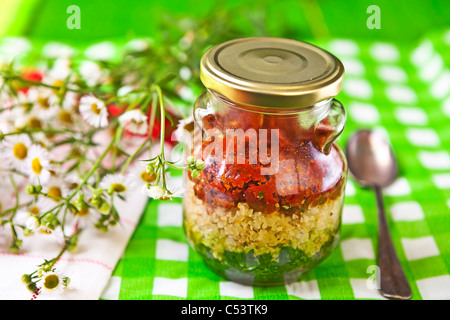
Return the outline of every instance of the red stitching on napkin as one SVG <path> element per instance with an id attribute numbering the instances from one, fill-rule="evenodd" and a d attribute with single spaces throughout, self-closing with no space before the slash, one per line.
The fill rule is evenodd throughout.
<path id="1" fill-rule="evenodd" d="M 113 270 L 113 267 L 110 266 L 100 261 L 87 258 L 63 258 L 61 257 L 58 261 L 62 260 L 66 261 L 79 262 L 86 262 L 94 264 L 99 265 L 109 270 Z M 48 258 L 48 257 L 41 255 L 36 255 L 21 253 L 13 253 L 6 251 L 1 250 L 3 251 L 0 251 L 0 254 L 16 256 L 21 256 L 29 258 L 39 258 L 43 259 Z"/>

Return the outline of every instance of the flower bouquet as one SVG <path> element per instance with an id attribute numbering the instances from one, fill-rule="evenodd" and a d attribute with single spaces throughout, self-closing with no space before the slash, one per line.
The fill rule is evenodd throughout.
<path id="1" fill-rule="evenodd" d="M 20 252 L 22 243 L 38 233 L 52 237 L 62 246 L 59 254 L 51 259 L 46 259 L 33 271 L 22 276 L 22 280 L 30 290 L 36 293 L 43 291 L 54 292 L 69 285 L 70 277 L 59 273 L 55 264 L 66 251 L 76 250 L 78 240 L 84 231 L 94 228 L 106 232 L 121 221 L 115 203 L 118 199 L 125 200 L 130 193 L 142 192 L 151 198 L 165 200 L 181 195 L 182 191 L 167 184 L 168 167 L 182 170 L 188 168 L 179 161 L 167 159 L 167 151 L 174 145 L 171 134 L 188 109 L 171 101 L 190 88 L 180 81 L 175 81 L 175 86 L 169 88 L 168 83 L 175 77 L 168 73 L 158 80 L 159 70 L 142 69 L 140 65 L 158 58 L 152 55 L 151 42 L 142 41 L 138 51 L 127 51 L 121 63 L 114 65 L 101 61 L 75 61 L 65 55 L 51 60 L 41 67 L 15 67 L 13 63 L 0 66 L 0 227 L 11 232 L 10 252 Z M 189 66 L 183 66 L 180 73 L 187 79 L 186 73 L 190 73 Z M 150 76 L 144 77 L 137 71 L 152 72 Z"/>

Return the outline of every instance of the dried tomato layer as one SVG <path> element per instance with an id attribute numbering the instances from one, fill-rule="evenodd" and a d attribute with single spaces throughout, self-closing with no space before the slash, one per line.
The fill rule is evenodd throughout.
<path id="1" fill-rule="evenodd" d="M 203 201 L 209 207 L 220 206 L 226 208 L 236 207 L 239 202 L 247 202 L 252 209 L 266 213 L 278 211 L 295 214 L 301 213 L 309 208 L 325 203 L 328 199 L 333 200 L 341 195 L 345 180 L 344 174 L 343 161 L 337 161 L 340 166 L 330 166 L 327 162 L 328 157 L 341 157 L 336 149 L 325 159 L 310 157 L 304 152 L 306 148 L 301 148 L 301 152 L 290 149 L 286 160 L 286 149 L 280 149 L 280 163 L 277 174 L 271 175 L 262 175 L 261 170 L 264 166 L 260 164 L 250 164 L 247 159 L 245 164 L 227 164 L 226 161 L 216 162 L 206 159 L 205 167 L 197 178 L 188 177 L 195 183 L 194 189 L 196 196 Z M 326 181 L 330 176 L 332 181 Z M 304 156 L 300 157 L 298 152 Z M 297 154 L 297 158 L 292 157 Z"/>
<path id="2" fill-rule="evenodd" d="M 235 207 L 241 202 L 246 202 L 253 210 L 268 213 L 279 211 L 294 214 L 300 214 L 307 209 L 335 199 L 342 194 L 345 181 L 345 165 L 340 153 L 335 147 L 328 148 L 324 153 L 320 151 L 332 129 L 327 121 L 321 121 L 317 125 L 306 130 L 298 125 L 295 118 L 261 115 L 257 113 L 248 113 L 238 109 L 230 108 L 224 113 L 211 114 L 202 118 L 202 129 L 214 129 L 222 134 L 204 142 L 201 147 L 194 156 L 205 160 L 205 167 L 197 178 L 188 177 L 194 182 L 194 190 L 197 197 L 203 201 L 210 212 L 216 205 L 227 209 Z M 264 135 L 257 134 L 257 149 L 249 147 L 250 143 L 247 136 L 243 139 L 232 138 L 233 145 L 227 146 L 228 141 L 227 129 L 239 129 L 246 130 L 255 128 L 262 129 L 279 129 L 278 170 L 273 174 L 261 174 L 261 169 L 269 167 L 260 157 L 271 157 L 271 141 L 268 134 Z M 222 155 L 217 155 L 213 149 L 210 155 L 204 150 L 211 149 L 212 142 L 222 147 Z M 245 150 L 244 163 L 238 161 L 237 150 Z M 265 154 L 261 155 L 259 148 L 261 140 L 266 146 Z M 256 162 L 250 160 L 256 153 L 258 157 Z M 234 158 L 229 158 L 231 151 Z"/>

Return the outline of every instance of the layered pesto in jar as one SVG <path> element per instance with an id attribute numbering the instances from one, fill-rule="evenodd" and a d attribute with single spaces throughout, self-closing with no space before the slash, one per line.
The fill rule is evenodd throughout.
<path id="1" fill-rule="evenodd" d="M 279 192 L 272 193 L 271 197 L 277 200 L 273 203 L 263 197 L 253 202 L 251 197 L 227 198 L 227 191 L 217 192 L 215 187 L 211 190 L 212 181 L 207 182 L 208 170 L 214 169 L 207 166 L 199 178 L 186 177 L 186 191 L 184 201 L 184 227 L 189 243 L 202 257 L 207 265 L 216 272 L 231 280 L 247 284 L 266 285 L 274 285 L 296 281 L 307 271 L 329 256 L 337 244 L 343 203 L 343 190 L 345 182 L 345 175 L 340 176 L 332 187 L 320 192 L 310 192 L 307 199 L 303 193 L 298 201 L 291 199 L 293 194 L 282 196 L 282 188 L 278 185 Z M 271 188 L 266 180 L 261 189 L 267 194 Z M 253 181 L 258 177 L 255 173 L 251 176 Z M 243 187 L 247 189 L 252 185 L 247 183 Z M 239 190 L 239 194 L 246 194 L 246 191 Z M 233 178 L 233 184 L 240 182 Z M 230 200 L 230 204 L 225 202 L 224 198 Z M 265 205 L 261 205 L 260 200 L 265 201 Z"/>

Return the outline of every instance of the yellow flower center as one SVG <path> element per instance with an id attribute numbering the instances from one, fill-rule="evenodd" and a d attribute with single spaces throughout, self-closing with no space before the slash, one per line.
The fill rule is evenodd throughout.
<path id="1" fill-rule="evenodd" d="M 143 125 L 144 123 L 144 121 L 140 120 L 133 119 L 131 120 L 131 124 L 132 124 L 138 127 Z"/>
<path id="2" fill-rule="evenodd" d="M 95 103 L 94 102 L 91 106 L 92 111 L 96 114 L 99 115 L 101 111 L 101 107 L 100 109 L 99 106 Z"/>
<path id="3" fill-rule="evenodd" d="M 53 82 L 53 86 L 58 88 L 58 89 L 54 89 L 53 92 L 57 93 L 59 89 L 59 88 L 60 88 L 64 85 L 64 81 L 60 80 L 57 80 Z"/>
<path id="4" fill-rule="evenodd" d="M 56 186 L 52 186 L 54 187 L 50 187 L 48 193 L 49 195 L 55 198 L 61 198 L 62 196 L 62 192 L 60 188 Z M 60 201 L 57 199 L 53 199 L 55 202 Z"/>
<path id="5" fill-rule="evenodd" d="M 35 215 L 39 215 L 40 212 L 38 207 L 34 206 L 35 207 L 32 207 L 29 211 L 30 214 Z"/>
<path id="6" fill-rule="evenodd" d="M 39 230 L 42 234 L 46 234 L 48 235 L 52 233 L 52 230 L 48 228 L 44 228 L 46 227 L 39 229 Z"/>
<path id="7" fill-rule="evenodd" d="M 40 161 L 39 158 L 36 158 L 32 160 L 31 167 L 33 172 L 38 175 L 42 172 L 42 168 L 43 169 Z"/>
<path id="8" fill-rule="evenodd" d="M 43 286 L 47 289 L 54 289 L 58 286 L 59 282 L 60 281 L 58 276 L 54 274 L 49 274 L 51 275 L 47 275 L 44 279 Z"/>
<path id="9" fill-rule="evenodd" d="M 22 143 L 17 143 L 13 148 L 13 152 L 15 157 L 21 160 L 25 159 L 27 156 L 28 150 L 26 146 Z"/>
<path id="10" fill-rule="evenodd" d="M 35 118 L 31 118 L 29 121 L 29 125 L 31 129 L 41 129 L 42 127 L 42 123 L 39 119 Z"/>
<path id="11" fill-rule="evenodd" d="M 149 174 L 145 169 L 141 174 L 140 176 L 143 181 L 147 183 L 153 183 L 156 179 L 156 174 Z"/>
<path id="12" fill-rule="evenodd" d="M 118 183 L 115 183 L 111 185 L 111 189 L 115 192 L 119 193 L 124 192 L 126 191 L 126 187 L 122 184 Z"/>
<path id="13" fill-rule="evenodd" d="M 85 216 L 89 214 L 90 213 L 89 208 L 90 207 L 84 204 L 78 207 L 77 208 L 77 204 L 75 202 L 71 204 L 75 205 L 74 206 L 72 209 L 72 211 L 75 215 L 80 216 Z"/>
<path id="14" fill-rule="evenodd" d="M 64 123 L 69 123 L 69 124 L 73 122 L 72 120 L 72 116 L 70 112 L 66 111 L 61 111 L 59 114 L 59 120 Z"/>
<path id="15" fill-rule="evenodd" d="M 79 216 L 85 216 L 89 214 L 89 207 L 85 206 L 82 207 L 84 208 L 79 209 L 76 214 Z"/>
<path id="16" fill-rule="evenodd" d="M 38 97 L 38 103 L 42 108 L 47 109 L 48 109 L 50 105 L 48 99 L 49 98 L 42 97 Z"/>

